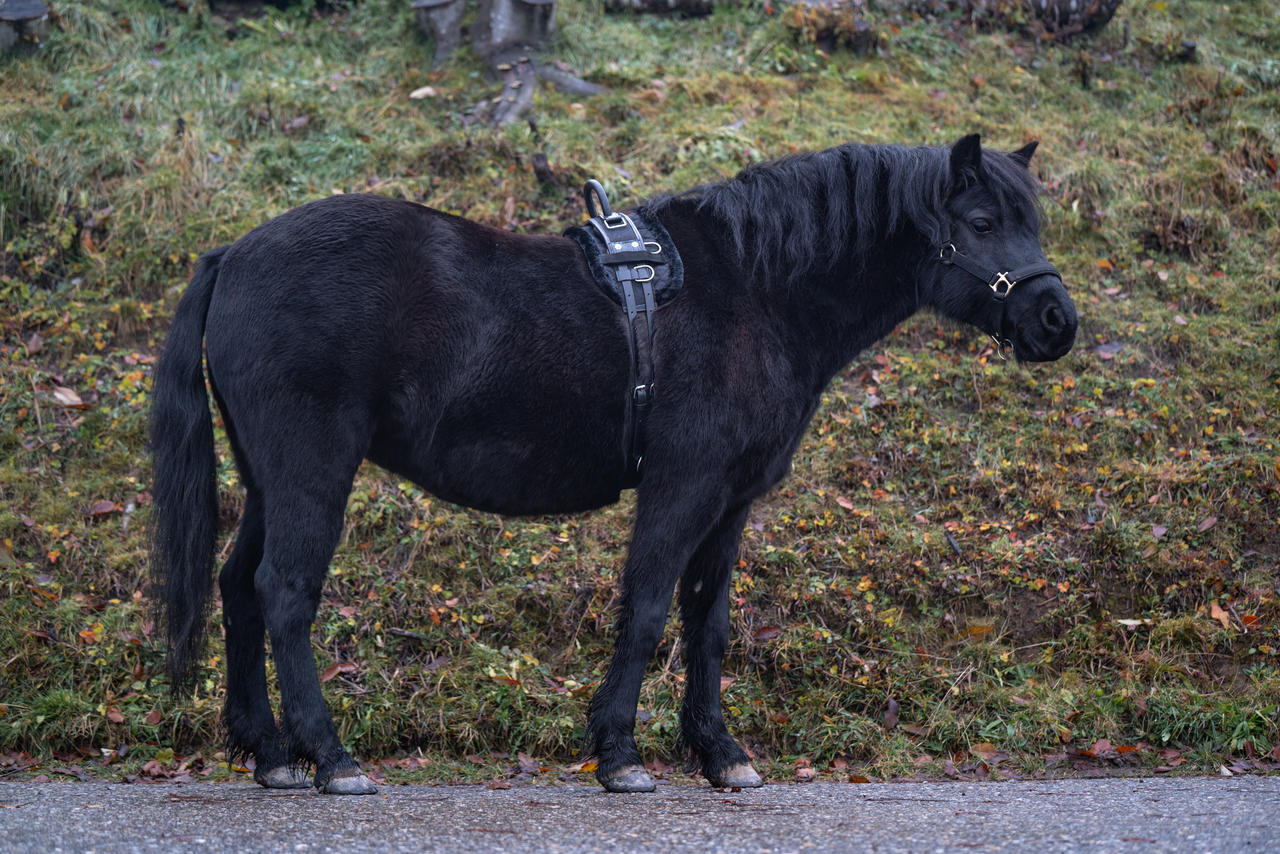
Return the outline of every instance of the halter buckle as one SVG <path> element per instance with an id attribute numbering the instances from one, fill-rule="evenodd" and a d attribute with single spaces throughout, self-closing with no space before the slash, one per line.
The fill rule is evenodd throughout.
<path id="1" fill-rule="evenodd" d="M 1001 300 L 1005 299 L 1016 283 L 1008 278 L 1009 272 L 997 272 L 995 280 L 989 284 L 997 300 Z"/>

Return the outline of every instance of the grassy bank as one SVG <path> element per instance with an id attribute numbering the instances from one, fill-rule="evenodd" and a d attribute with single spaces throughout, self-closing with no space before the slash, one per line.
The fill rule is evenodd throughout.
<path id="1" fill-rule="evenodd" d="M 1127 2 L 1104 33 L 1066 48 L 966 27 L 958 20 L 882 16 L 888 47 L 879 55 L 826 54 L 793 39 L 761 5 L 719 9 L 710 21 L 605 16 L 585 0 L 563 3 L 556 56 L 612 92 L 583 102 L 547 90 L 537 98 L 537 129 L 468 126 L 462 114 L 496 90 L 472 57 L 434 74 L 406 3 L 366 0 L 347 12 L 280 11 L 227 28 L 198 2 L 190 14 L 142 0 L 61 4 L 56 29 L 37 51 L 0 59 L 0 329 L 0 750 L 45 755 L 130 746 L 132 761 L 198 754 L 217 762 L 221 640 L 210 645 L 207 675 L 193 700 L 168 697 L 144 592 L 149 467 L 143 441 L 153 358 L 196 255 L 291 207 L 334 192 L 383 192 L 519 231 L 556 232 L 581 218 L 576 186 L 595 175 L 622 201 L 727 177 L 750 162 L 845 141 L 945 144 L 974 129 L 1005 149 L 1039 138 L 1036 167 L 1046 185 L 1044 242 L 1083 315 L 1076 351 L 1042 367 L 1000 362 L 976 333 L 917 317 L 835 379 L 786 482 L 753 510 L 738 569 L 725 705 L 732 731 L 772 766 L 855 767 L 882 777 L 1008 754 L 998 767 L 1035 771 L 1062 757 L 1091 763 L 1100 738 L 1154 766 L 1177 753 L 1196 769 L 1266 754 L 1280 744 L 1280 461 L 1280 262 L 1280 20 L 1252 4 Z M 591 516 L 512 521 L 451 506 L 369 466 L 360 474 L 314 635 L 328 697 L 346 742 L 363 758 L 422 752 L 442 776 L 466 776 L 467 756 L 525 752 L 551 763 L 573 760 L 591 691 L 607 659 L 610 602 L 627 543 L 630 502 Z M 671 762 L 681 677 L 674 619 L 642 696 L 641 750 Z M 226 459 L 220 473 L 228 545 L 241 498 Z M 542 186 L 530 166 L 543 151 L 562 187 Z M 1177 44 L 1197 39 L 1196 62 L 1178 62 Z"/>

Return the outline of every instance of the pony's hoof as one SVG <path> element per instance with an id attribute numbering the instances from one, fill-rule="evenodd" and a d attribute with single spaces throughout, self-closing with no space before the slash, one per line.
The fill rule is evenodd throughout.
<path id="1" fill-rule="evenodd" d="M 756 788 L 764 786 L 764 781 L 756 771 L 747 763 L 739 763 L 727 769 L 717 777 L 707 777 L 713 787 L 720 788 Z"/>
<path id="2" fill-rule="evenodd" d="M 320 789 L 323 794 L 345 795 L 367 795 L 376 794 L 377 789 L 368 777 L 358 771 L 348 776 L 333 777 Z"/>
<path id="3" fill-rule="evenodd" d="M 656 788 L 654 781 L 642 767 L 634 765 L 622 768 L 612 776 L 606 780 L 601 781 L 605 789 L 610 792 L 619 793 L 650 792 Z"/>
<path id="4" fill-rule="evenodd" d="M 255 781 L 266 788 L 279 789 L 298 789 L 309 788 L 311 783 L 306 774 L 298 765 L 282 765 L 271 769 L 261 774 L 255 774 Z"/>

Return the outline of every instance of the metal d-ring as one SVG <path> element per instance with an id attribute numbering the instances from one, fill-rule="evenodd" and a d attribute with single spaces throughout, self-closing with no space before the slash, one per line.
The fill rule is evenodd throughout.
<path id="1" fill-rule="evenodd" d="M 583 188 L 583 195 L 589 217 L 610 218 L 614 215 L 603 186 L 596 179 L 588 179 Z"/>
<path id="2" fill-rule="evenodd" d="M 953 243 L 948 243 L 941 246 L 939 252 L 939 259 L 946 264 L 951 264 L 958 251 Z"/>
<path id="3" fill-rule="evenodd" d="M 656 274 L 654 267 L 647 264 L 638 264 L 633 268 L 636 273 L 643 269 L 648 269 L 648 276 L 643 278 L 636 276 L 633 279 L 634 282 L 641 283 L 652 281 Z"/>
<path id="4" fill-rule="evenodd" d="M 661 254 L 663 250 L 661 244 L 655 241 L 644 241 L 644 245 L 650 254 Z"/>

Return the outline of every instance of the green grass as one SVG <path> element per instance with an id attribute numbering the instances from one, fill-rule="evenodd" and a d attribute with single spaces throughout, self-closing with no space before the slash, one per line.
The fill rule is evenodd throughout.
<path id="1" fill-rule="evenodd" d="M 976 333 L 917 317 L 834 379 L 788 480 L 753 511 L 738 569 L 725 706 L 731 728 L 776 775 L 803 757 L 824 770 L 841 758 L 878 777 L 929 772 L 987 742 L 1025 769 L 1101 738 L 1139 750 L 1149 768 L 1165 747 L 1185 751 L 1194 769 L 1280 746 L 1280 472 L 1276 412 L 1280 410 L 1280 183 L 1280 22 L 1249 4 L 1127 2 L 1104 33 L 1066 48 L 907 16 L 881 56 L 826 55 L 795 39 L 758 5 L 719 9 L 710 21 L 601 15 L 595 4 L 565 0 L 555 55 L 613 91 L 593 100 L 540 92 L 533 129 L 467 126 L 460 115 L 494 90 L 470 55 L 437 74 L 405 3 L 368 0 L 338 12 L 276 11 L 229 31 L 201 5 L 188 14 L 144 0 L 61 4 L 59 25 L 39 50 L 0 59 L 0 298 L 0 749 L 48 755 L 131 746 L 132 768 L 166 750 L 218 759 L 221 649 L 217 631 L 196 697 L 174 701 L 160 678 L 162 650 L 147 616 L 144 560 L 149 497 L 144 417 L 154 355 L 196 255 L 295 205 L 337 191 L 383 192 L 519 231 L 556 232 L 582 217 L 575 187 L 595 175 L 623 202 L 730 176 L 749 162 L 847 141 L 945 144 L 974 129 L 1005 149 L 1039 138 L 1036 168 L 1047 185 L 1044 245 L 1066 278 L 1083 318 L 1076 351 L 1055 365 L 1001 363 Z M 344 739 L 364 759 L 423 752 L 431 779 L 484 777 L 520 750 L 555 764 L 576 755 L 591 689 L 607 661 L 611 602 L 625 550 L 631 501 L 591 516 L 514 521 L 453 507 L 367 466 L 359 478 L 314 635 L 319 664 L 350 663 L 324 685 Z M 639 738 L 645 754 L 672 757 L 682 679 L 674 619 L 644 688 Z M 227 543 L 241 499 L 226 459 L 220 472 Z M 529 163 L 545 151 L 564 189 L 540 188 Z M 1195 36 L 1199 62 L 1170 62 L 1168 46 Z M 881 726 L 890 697 L 899 704 L 899 729 Z M 59 387 L 74 391 L 88 408 L 68 408 Z M 437 96 L 411 101 L 407 93 L 429 83 Z"/>

